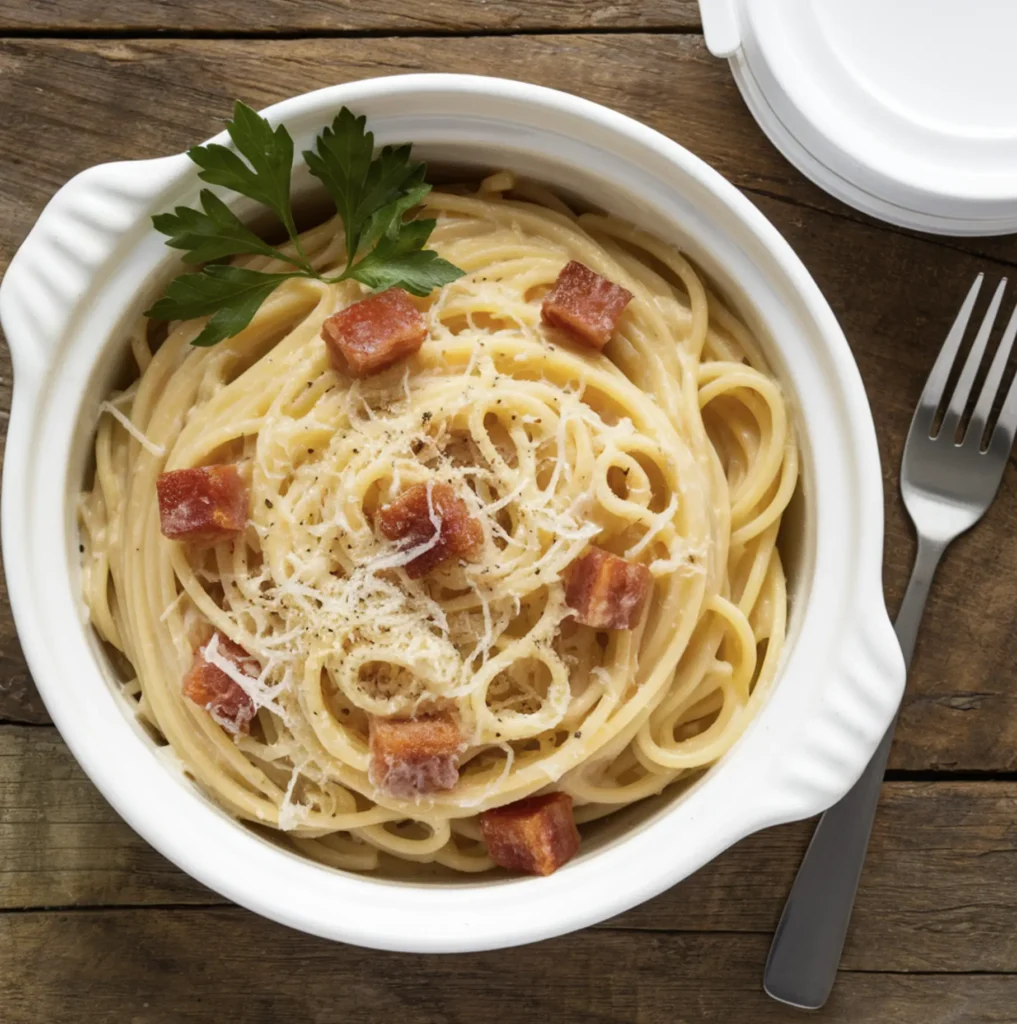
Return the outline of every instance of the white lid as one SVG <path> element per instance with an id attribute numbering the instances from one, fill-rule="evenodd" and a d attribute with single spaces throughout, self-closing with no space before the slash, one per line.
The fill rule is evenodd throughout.
<path id="1" fill-rule="evenodd" d="M 706 41 L 713 54 L 729 57 L 743 96 L 769 137 L 800 170 L 829 191 L 867 213 L 907 226 L 955 234 L 998 234 L 1017 231 L 1017 88 L 1013 60 L 1017 47 L 1017 0 L 844 0 L 701 0 Z"/>

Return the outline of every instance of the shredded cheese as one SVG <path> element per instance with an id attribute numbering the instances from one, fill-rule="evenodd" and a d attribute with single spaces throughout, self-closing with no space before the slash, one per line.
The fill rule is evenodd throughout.
<path id="1" fill-rule="evenodd" d="M 166 454 L 164 446 L 153 443 L 142 431 L 140 431 L 131 421 L 112 401 L 103 401 L 99 407 L 99 414 L 108 413 L 126 430 L 128 434 L 148 452 L 155 457 L 162 457 Z"/>

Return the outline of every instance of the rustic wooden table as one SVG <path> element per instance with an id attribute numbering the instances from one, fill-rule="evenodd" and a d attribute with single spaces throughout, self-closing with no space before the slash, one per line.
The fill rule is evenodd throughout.
<path id="1" fill-rule="evenodd" d="M 172 153 L 218 130 L 234 96 L 258 107 L 304 90 L 363 77 L 418 71 L 484 72 L 566 89 L 628 113 L 679 141 L 735 182 L 781 230 L 817 279 L 848 335 L 872 399 L 886 479 L 888 602 L 897 607 L 914 547 L 896 487 L 903 440 L 925 374 L 963 293 L 977 270 L 999 275 L 1017 262 L 1017 240 L 929 238 L 871 221 L 812 187 L 775 152 L 746 112 L 726 67 L 705 50 L 695 0 L 544 0 L 0 0 L 0 271 L 58 185 L 89 164 Z M 230 905 L 174 869 L 123 824 L 84 777 L 48 720 L 18 646 L 5 592 L 0 589 L 0 1020 L 8 1024 L 212 1021 L 276 1022 L 401 1021 L 411 1024 L 488 1020 L 764 1023 L 799 1019 L 762 995 L 759 981 L 770 937 L 812 826 L 804 822 L 756 835 L 662 897 L 599 927 L 537 946 L 496 953 L 444 958 L 382 954 L 311 939 Z M 1017 470 L 1010 468 L 989 516 L 949 552 L 929 603 L 838 985 L 824 1019 L 852 1024 L 1017 1022 L 1017 504 Z M 6 429 L 11 387 L 10 357 L 0 350 L 0 434 Z"/>

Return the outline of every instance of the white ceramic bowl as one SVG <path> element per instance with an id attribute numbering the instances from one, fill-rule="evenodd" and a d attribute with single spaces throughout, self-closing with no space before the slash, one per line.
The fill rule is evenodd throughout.
<path id="1" fill-rule="evenodd" d="M 587 837 L 582 854 L 551 877 L 406 883 L 329 870 L 262 839 L 215 807 L 188 781 L 169 747 L 157 747 L 134 719 L 86 619 L 79 584 L 75 502 L 89 458 L 98 406 L 124 353 L 126 327 L 167 281 L 174 258 L 150 224 L 151 215 L 178 203 L 195 204 L 200 183 L 187 156 L 94 166 L 58 191 L 12 262 L 0 291 L 0 316 L 14 358 L 15 386 L 4 469 L 2 504 L 3 546 L 12 605 L 27 660 L 48 709 L 73 753 L 112 805 L 152 845 L 201 882 L 254 911 L 311 933 L 372 947 L 427 952 L 487 949 L 537 940 L 600 921 L 666 889 L 754 830 L 815 814 L 837 800 L 855 781 L 896 711 L 904 681 L 904 665 L 886 614 L 881 586 L 882 483 L 874 430 L 858 371 L 835 318 L 802 264 L 768 221 L 724 179 L 679 145 L 626 117 L 572 96 L 515 82 L 468 76 L 422 75 L 369 80 L 315 91 L 269 108 L 269 120 L 286 123 L 301 152 L 343 103 L 366 115 L 379 143 L 413 141 L 424 160 L 518 170 L 645 227 L 687 252 L 758 330 L 794 406 L 803 455 L 802 486 L 787 527 L 792 609 L 786 657 L 775 686 L 759 714 L 729 754 L 688 791 L 661 796 L 609 819 Z"/>

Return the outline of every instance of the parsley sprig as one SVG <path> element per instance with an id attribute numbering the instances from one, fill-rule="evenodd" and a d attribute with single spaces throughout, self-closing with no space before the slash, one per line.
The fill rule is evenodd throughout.
<path id="1" fill-rule="evenodd" d="M 404 218 L 431 190 L 424 180 L 425 164 L 411 161 L 411 145 L 386 146 L 375 155 L 373 133 L 366 130 L 366 120 L 343 107 L 303 156 L 312 175 L 321 180 L 342 219 L 348 264 L 340 274 L 326 277 L 314 269 L 302 249 L 291 206 L 291 180 L 294 152 L 293 140 L 283 125 L 276 128 L 239 100 L 227 127 L 234 149 L 220 144 L 192 147 L 187 155 L 200 167 L 200 179 L 248 197 L 269 208 L 280 221 L 293 245 L 294 254 L 288 254 L 259 238 L 208 188 L 199 193 L 200 210 L 181 206 L 152 218 L 155 229 L 167 236 L 167 245 L 184 251 L 183 262 L 204 265 L 199 272 L 179 275 L 145 315 L 162 320 L 181 320 L 207 316 L 211 319 L 191 344 L 209 347 L 240 332 L 248 325 L 263 302 L 281 282 L 298 276 L 334 283 L 352 278 L 375 290 L 398 286 L 420 297 L 462 276 L 464 272 L 424 247 L 437 221 Z M 290 264 L 294 270 L 280 273 L 256 271 L 222 263 L 230 257 L 249 254 L 265 256 Z"/>

